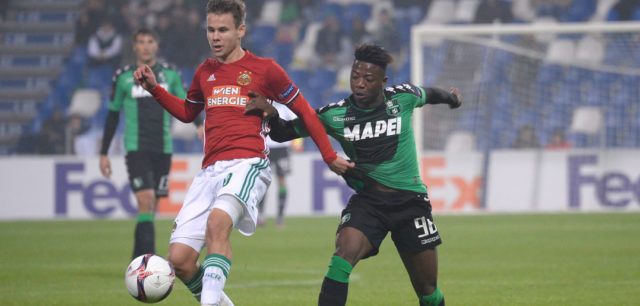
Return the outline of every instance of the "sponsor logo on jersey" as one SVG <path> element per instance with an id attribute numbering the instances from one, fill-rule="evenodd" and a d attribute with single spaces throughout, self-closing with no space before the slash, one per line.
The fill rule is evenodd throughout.
<path id="1" fill-rule="evenodd" d="M 245 86 L 250 84 L 252 80 L 251 75 L 252 72 L 246 70 L 241 72 L 237 79 L 237 83 L 242 86 Z"/>
<path id="2" fill-rule="evenodd" d="M 136 84 L 137 85 L 132 86 L 131 89 L 131 97 L 133 98 L 137 98 L 152 97 L 152 95 L 141 86 Z M 169 88 L 167 83 L 159 83 L 158 85 L 164 88 Z"/>
<path id="3" fill-rule="evenodd" d="M 351 127 L 344 127 L 344 138 L 348 141 L 357 141 L 372 138 L 377 138 L 383 136 L 390 136 L 399 135 L 401 132 L 401 128 L 402 118 L 396 118 L 390 118 L 386 120 L 379 120 L 374 123 L 370 122 L 366 122 L 362 128 L 360 124 L 356 124 Z"/>
<path id="4" fill-rule="evenodd" d="M 390 99 L 392 100 L 387 100 L 385 103 L 386 107 L 386 111 L 388 115 L 393 116 L 397 116 L 401 111 L 401 107 L 397 99 Z"/>
<path id="5" fill-rule="evenodd" d="M 241 94 L 241 88 L 238 86 L 230 86 L 218 86 L 213 88 L 212 91 L 211 96 L 208 96 L 206 106 L 209 107 L 217 107 L 226 106 L 241 107 L 245 107 L 248 100 L 247 96 Z"/>
<path id="6" fill-rule="evenodd" d="M 288 84 L 290 85 L 281 93 L 277 95 L 278 99 L 281 101 L 285 100 L 287 98 L 294 92 L 295 88 L 296 87 L 292 84 Z"/>
<path id="7" fill-rule="evenodd" d="M 214 73 L 212 73 L 207 80 L 208 82 L 211 81 L 215 81 L 216 79 Z"/>
<path id="8" fill-rule="evenodd" d="M 344 215 L 341 219 L 341 224 L 343 224 L 349 221 L 350 219 L 350 213 L 348 213 Z"/>
<path id="9" fill-rule="evenodd" d="M 354 116 L 346 117 L 342 117 L 334 116 L 333 119 L 334 122 L 343 122 L 356 120 L 356 117 Z"/>

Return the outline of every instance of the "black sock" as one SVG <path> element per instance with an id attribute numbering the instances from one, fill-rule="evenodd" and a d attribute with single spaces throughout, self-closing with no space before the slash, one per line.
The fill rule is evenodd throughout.
<path id="1" fill-rule="evenodd" d="M 141 221 L 143 222 L 138 222 L 135 229 L 134 244 L 133 258 L 137 257 L 144 254 L 155 254 L 155 238 L 154 223 L 151 221 Z"/>
<path id="2" fill-rule="evenodd" d="M 327 277 L 325 277 L 322 284 L 321 291 L 319 297 L 318 306 L 336 306 L 345 305 L 347 297 L 348 289 L 348 282 L 339 282 L 331 279 Z"/>

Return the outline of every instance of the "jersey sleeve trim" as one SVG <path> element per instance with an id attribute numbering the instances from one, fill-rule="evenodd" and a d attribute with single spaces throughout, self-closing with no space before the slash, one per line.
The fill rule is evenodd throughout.
<path id="1" fill-rule="evenodd" d="M 300 90 L 297 88 L 296 87 L 296 91 L 295 94 L 291 97 L 293 98 L 291 98 L 285 102 L 284 102 L 281 104 L 287 105 L 294 101 L 299 95 L 300 94 Z"/>
<path id="2" fill-rule="evenodd" d="M 198 101 L 194 101 L 187 98 L 185 98 L 186 101 L 190 103 L 197 104 L 203 104 L 204 106 L 204 102 Z"/>

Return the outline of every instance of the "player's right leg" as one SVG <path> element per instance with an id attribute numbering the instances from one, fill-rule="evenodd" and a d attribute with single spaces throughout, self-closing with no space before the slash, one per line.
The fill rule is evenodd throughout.
<path id="1" fill-rule="evenodd" d="M 191 246 L 178 242 L 170 243 L 167 259 L 173 267 L 177 277 L 184 283 L 199 302 L 202 289 L 202 279 L 204 271 L 201 265 L 198 264 L 199 253 Z"/>
<path id="2" fill-rule="evenodd" d="M 138 208 L 138 214 L 136 226 L 134 234 L 134 243 L 133 258 L 137 257 L 144 254 L 155 253 L 154 213 L 156 205 L 156 179 L 154 175 L 154 163 L 151 155 L 144 152 L 132 151 L 127 153 L 125 158 L 129 179 L 130 185 L 136 197 Z"/>
<path id="3" fill-rule="evenodd" d="M 174 228 L 171 235 L 168 257 L 168 261 L 172 264 L 179 279 L 183 281 L 187 287 L 199 302 L 202 290 L 202 280 L 204 273 L 204 268 L 197 262 L 199 255 L 205 244 L 205 236 L 207 220 L 214 198 L 213 186 L 215 186 L 215 182 L 211 180 L 212 167 L 210 166 L 202 170 L 193 180 L 187 192 L 183 205 L 176 218 L 174 224 Z"/>
<path id="4" fill-rule="evenodd" d="M 437 285 L 438 263 L 437 251 L 434 247 L 433 249 L 428 249 L 416 254 L 399 251 L 401 257 L 409 276 L 414 289 L 419 298 L 420 306 L 445 306 L 444 297 L 440 289 Z"/>
<path id="5" fill-rule="evenodd" d="M 373 209 L 362 196 L 357 194 L 352 196 L 347 207 L 343 210 L 342 215 L 341 223 L 338 228 L 336 239 L 335 251 L 333 256 L 327 273 L 323 281 L 318 302 L 318 306 L 333 305 L 345 305 L 348 291 L 348 285 L 350 274 L 353 268 L 360 260 L 377 254 L 380 245 L 388 231 L 384 226 L 377 218 Z"/>

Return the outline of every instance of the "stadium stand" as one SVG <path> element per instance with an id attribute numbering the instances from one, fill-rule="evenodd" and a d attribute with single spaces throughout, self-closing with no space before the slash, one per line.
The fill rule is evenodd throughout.
<path id="1" fill-rule="evenodd" d="M 423 60 L 426 66 L 423 85 L 468 86 L 482 80 L 482 85 L 496 89 L 481 98 L 495 102 L 490 109 L 465 108 L 447 125 L 453 131 L 475 132 L 487 126 L 486 116 L 494 116 L 490 123 L 493 136 L 475 135 L 475 149 L 508 147 L 515 136 L 515 127 L 532 123 L 542 142 L 546 142 L 555 129 L 564 129 L 570 141 L 576 141 L 576 147 L 599 145 L 599 140 L 585 139 L 570 130 L 574 112 L 578 113 L 579 107 L 600 107 L 606 147 L 637 147 L 640 111 L 637 105 L 639 77 L 633 74 L 622 74 L 592 67 L 640 67 L 640 51 L 637 43 L 631 47 L 624 38 L 586 35 L 535 34 L 535 39 L 540 45 L 530 51 L 536 54 L 527 66 L 514 68 L 521 61 L 513 53 L 497 48 L 487 64 L 480 65 L 487 56 L 487 48 L 454 45 L 438 38 L 427 40 Z M 88 68 L 86 46 L 74 41 L 75 26 L 84 4 L 98 0 L 10 0 L 0 26 L 0 154 L 15 154 L 20 135 L 37 134 L 43 122 L 57 110 L 68 112 L 76 88 L 95 89 L 100 95 L 100 106 L 90 122 L 92 128 L 99 129 L 104 119 L 113 68 L 105 66 Z M 344 97 L 349 92 L 348 69 L 351 60 L 340 63 L 344 69 L 329 69 L 322 67 L 314 50 L 315 41 L 325 16 L 330 13 L 337 17 L 346 37 L 350 34 L 353 18 L 362 18 L 370 35 L 378 31 L 380 12 L 393 12 L 399 34 L 408 47 L 411 27 L 417 22 L 431 24 L 472 24 L 486 0 L 438 0 L 414 2 L 407 6 L 406 1 L 328 0 L 305 1 L 288 15 L 296 19 L 286 21 L 292 34 L 283 40 L 278 40 L 287 1 L 266 0 L 259 3 L 260 10 L 247 19 L 248 25 L 247 45 L 254 53 L 275 58 L 287 71 L 315 108 Z M 498 0 L 498 4 L 510 10 L 513 23 L 551 24 L 579 22 L 613 22 L 621 20 L 640 20 L 640 6 L 622 7 L 619 0 L 516 1 Z M 174 6 L 150 5 L 144 16 L 139 5 L 123 2 L 127 10 L 120 9 L 118 2 L 103 2 L 105 12 L 128 25 L 153 26 L 153 16 L 176 10 Z M 412 71 L 407 49 L 402 50 L 398 62 L 389 68 L 390 83 L 408 82 Z M 194 69 L 200 62 L 200 57 L 190 64 L 179 66 L 186 87 L 190 84 Z M 444 132 L 429 149 L 445 150 L 450 135 Z M 202 4 L 197 1 L 181 1 L 184 11 L 201 10 Z M 455 68 L 470 65 L 478 74 L 455 75 Z M 540 95 L 540 88 L 545 88 L 549 103 L 526 102 Z M 516 37 L 503 37 L 502 42 L 517 47 Z M 512 87 L 521 87 L 528 82 L 522 89 L 529 99 L 522 98 L 523 92 L 514 93 Z M 190 152 L 192 145 L 180 145 L 177 151 Z M 524 80 L 513 69 L 528 71 Z M 166 59 L 171 62 L 172 54 L 166 54 Z M 120 15 L 128 10 L 129 16 Z M 135 17 L 137 22 L 126 21 Z"/>

